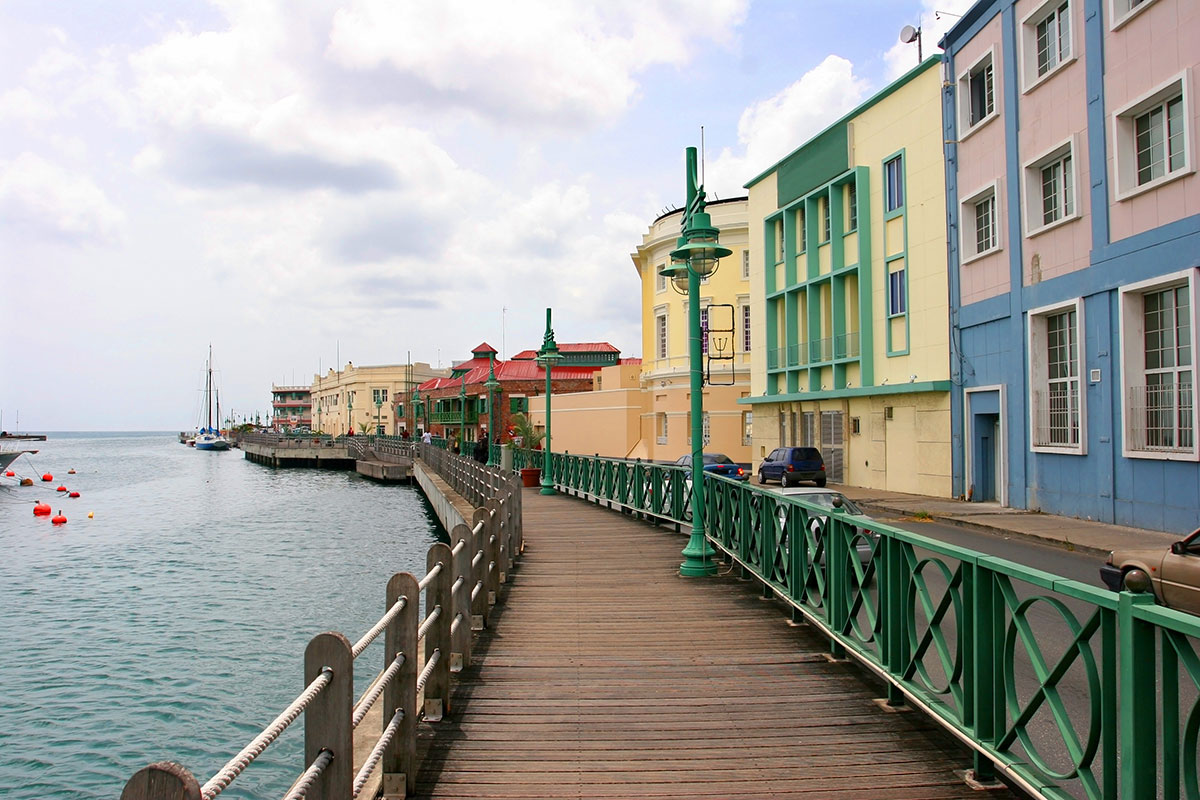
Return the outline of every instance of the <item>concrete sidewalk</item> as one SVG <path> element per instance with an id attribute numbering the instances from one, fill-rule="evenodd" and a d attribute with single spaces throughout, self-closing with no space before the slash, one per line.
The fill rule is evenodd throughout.
<path id="1" fill-rule="evenodd" d="M 1106 556 L 1111 549 L 1132 547 L 1166 547 L 1187 535 L 1190 531 L 1167 533 L 1003 507 L 995 503 L 972 502 L 895 492 L 877 489 L 830 484 L 874 516 L 912 518 L 924 513 L 936 521 L 992 532 L 1000 535 L 1025 537 L 1057 545 L 1066 549 Z"/>

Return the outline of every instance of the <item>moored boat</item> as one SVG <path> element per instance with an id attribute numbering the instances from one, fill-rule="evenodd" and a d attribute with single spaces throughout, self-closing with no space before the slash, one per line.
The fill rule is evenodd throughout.
<path id="1" fill-rule="evenodd" d="M 206 365 L 206 384 L 205 393 L 206 425 L 199 430 L 192 443 L 196 450 L 222 451 L 230 449 L 230 443 L 213 424 L 213 403 L 214 391 L 212 375 L 212 352 L 210 344 L 209 358 Z M 216 410 L 219 422 L 219 404 Z"/>

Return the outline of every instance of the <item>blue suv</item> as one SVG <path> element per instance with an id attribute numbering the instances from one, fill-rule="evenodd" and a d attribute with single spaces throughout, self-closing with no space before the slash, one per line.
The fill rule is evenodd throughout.
<path id="1" fill-rule="evenodd" d="M 783 447 L 774 449 L 759 466 L 758 471 L 759 484 L 764 484 L 769 480 L 778 480 L 784 487 L 796 485 L 803 481 L 813 481 L 818 488 L 826 486 L 826 471 L 820 451 L 814 447 Z"/>

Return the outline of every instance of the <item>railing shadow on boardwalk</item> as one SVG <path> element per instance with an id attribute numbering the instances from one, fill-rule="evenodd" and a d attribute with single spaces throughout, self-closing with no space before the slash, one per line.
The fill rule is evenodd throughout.
<path id="1" fill-rule="evenodd" d="M 449 486 L 475 508 L 470 525 L 459 524 L 450 531 L 451 545 L 437 543 L 429 548 L 425 577 L 399 572 L 387 582 L 385 613 L 354 645 L 339 632 L 322 633 L 311 639 L 304 657 L 305 690 L 258 735 L 202 786 L 185 766 L 171 762 L 152 763 L 130 778 L 121 794 L 123 800 L 212 800 L 226 789 L 303 713 L 305 766 L 285 797 L 315 800 L 340 800 L 384 794 L 395 798 L 413 795 L 417 772 L 416 733 L 419 721 L 438 722 L 451 709 L 451 676 L 471 662 L 474 633 L 494 623 L 493 608 L 522 548 L 520 480 L 428 445 L 416 445 L 417 453 Z M 383 667 L 360 698 L 353 700 L 355 661 L 381 634 L 384 638 Z"/>

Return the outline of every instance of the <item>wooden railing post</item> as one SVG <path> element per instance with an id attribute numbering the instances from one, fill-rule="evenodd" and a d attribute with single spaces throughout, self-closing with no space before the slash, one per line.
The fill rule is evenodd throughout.
<path id="1" fill-rule="evenodd" d="M 173 762 L 157 762 L 141 769 L 128 780 L 122 791 L 121 800 L 201 800 L 200 785 L 193 775 L 183 766 Z"/>
<path id="2" fill-rule="evenodd" d="M 485 558 L 489 565 L 486 575 L 486 581 L 489 607 L 497 603 L 502 567 L 502 554 L 500 507 L 498 502 L 494 499 L 488 499 L 482 506 L 487 512 L 486 528 L 488 532 L 485 542 Z"/>
<path id="3" fill-rule="evenodd" d="M 316 695 L 305 711 L 305 765 L 312 764 L 323 750 L 332 753 L 332 760 L 310 788 L 306 796 L 308 800 L 342 800 L 351 797 L 354 774 L 352 710 L 353 704 L 353 657 L 349 640 L 338 632 L 325 632 L 314 637 L 306 648 L 304 664 L 304 687 L 308 686 L 328 668 L 332 672 L 329 684 Z"/>
<path id="4" fill-rule="evenodd" d="M 386 629 L 384 666 L 390 666 L 400 652 L 405 658 L 399 673 L 389 684 L 384 693 L 385 703 L 382 716 L 384 728 L 389 724 L 396 710 L 403 709 L 403 718 L 396 733 L 382 759 L 383 797 L 400 798 L 413 795 L 416 783 L 416 755 L 417 691 L 416 687 L 418 671 L 417 640 L 420 589 L 417 579 L 409 573 L 397 573 L 388 581 L 386 601 L 388 610 L 403 597 L 407 604 Z"/>
<path id="5" fill-rule="evenodd" d="M 458 627 L 452 634 L 452 671 L 459 671 L 470 664 L 472 637 L 472 611 L 470 595 L 473 585 L 471 578 L 472 540 L 469 528 L 464 524 L 457 524 L 451 532 L 452 548 L 463 542 L 463 546 L 453 555 L 452 614 L 456 617 L 461 615 Z"/>
<path id="6" fill-rule="evenodd" d="M 486 510 L 476 509 L 471 522 L 471 539 L 472 563 L 471 576 L 472 598 L 471 609 L 473 630 L 483 630 L 487 625 L 488 610 L 486 576 L 488 567 L 488 562 L 485 544 L 487 533 L 487 524 L 479 525 L 480 514 L 487 514 Z M 481 591 L 475 592 L 475 586 L 482 585 Z M 482 553 L 482 557 L 476 562 L 476 556 Z"/>
<path id="7" fill-rule="evenodd" d="M 429 722 L 440 721 L 449 708 L 450 681 L 449 672 L 451 647 L 450 632 L 453 610 L 450 594 L 452 579 L 452 556 L 449 546 L 443 543 L 436 543 L 430 547 L 427 556 L 427 573 L 440 565 L 440 570 L 427 587 L 426 594 L 426 617 L 436 609 L 440 609 L 439 618 L 427 632 L 425 639 L 425 661 L 429 660 L 434 652 L 439 652 L 438 661 L 425 685 L 424 717 Z"/>

